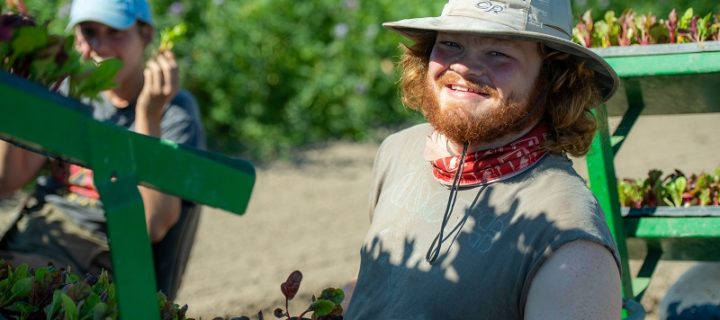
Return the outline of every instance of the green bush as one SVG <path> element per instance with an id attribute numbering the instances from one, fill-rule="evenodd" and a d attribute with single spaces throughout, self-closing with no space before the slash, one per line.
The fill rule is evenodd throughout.
<path id="1" fill-rule="evenodd" d="M 331 139 L 361 140 L 369 137 L 373 128 L 407 121 L 413 113 L 402 107 L 397 98 L 396 73 L 393 63 L 398 53 L 399 37 L 383 29 L 381 22 L 412 14 L 430 14 L 439 10 L 438 6 L 418 6 L 412 1 L 319 0 L 315 1 L 260 0 L 256 1 L 209 1 L 155 2 L 159 11 L 167 10 L 163 23 L 169 25 L 182 21 L 189 25 L 187 42 L 177 44 L 178 54 L 188 59 L 183 72 L 185 84 L 202 103 L 206 127 L 216 147 L 226 150 L 248 154 L 266 159 L 282 154 L 294 146 Z"/>

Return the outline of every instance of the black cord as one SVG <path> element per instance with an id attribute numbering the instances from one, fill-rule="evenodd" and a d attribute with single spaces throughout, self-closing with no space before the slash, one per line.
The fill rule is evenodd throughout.
<path id="1" fill-rule="evenodd" d="M 439 232 L 434 239 L 426 254 L 426 261 L 432 265 L 438 258 L 442 245 L 443 233 L 446 226 L 452 213 L 456 200 L 463 168 L 468 147 L 468 143 L 464 142 L 463 148 L 458 167 L 453 180 L 448 201 Z"/>

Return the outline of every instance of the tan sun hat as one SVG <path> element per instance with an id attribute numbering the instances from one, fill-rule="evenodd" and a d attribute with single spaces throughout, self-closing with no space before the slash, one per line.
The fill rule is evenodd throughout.
<path id="1" fill-rule="evenodd" d="M 570 54 L 586 62 L 588 66 L 597 73 L 597 82 L 602 91 L 603 102 L 608 100 L 614 93 L 619 83 L 617 75 L 613 69 L 599 56 L 590 50 L 571 41 L 572 27 L 572 14 L 569 0 L 505 0 L 489 1 L 467 0 L 449 0 L 445 6 L 440 16 L 409 19 L 383 23 L 384 26 L 414 40 L 428 33 L 438 31 L 468 33 L 498 37 L 504 37 L 537 41 L 557 50 Z"/>

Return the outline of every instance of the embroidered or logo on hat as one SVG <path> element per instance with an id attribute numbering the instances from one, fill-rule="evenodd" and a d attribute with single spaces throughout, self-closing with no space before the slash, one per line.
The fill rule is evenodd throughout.
<path id="1" fill-rule="evenodd" d="M 486 12 L 492 12 L 496 14 L 498 14 L 504 11 L 504 7 L 496 4 L 491 1 L 480 1 L 475 4 L 475 6 L 479 9 L 483 10 Z"/>

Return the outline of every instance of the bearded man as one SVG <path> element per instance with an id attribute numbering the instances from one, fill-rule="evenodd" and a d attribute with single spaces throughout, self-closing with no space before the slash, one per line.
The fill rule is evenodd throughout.
<path id="1" fill-rule="evenodd" d="M 370 200 L 371 225 L 363 247 L 359 275 L 346 317 L 350 319 L 618 319 L 621 309 L 619 257 L 597 201 L 573 168 L 567 155 L 580 156 L 587 152 L 597 125 L 590 109 L 613 95 L 619 81 L 614 71 L 596 54 L 570 41 L 572 20 L 569 0 L 521 0 L 492 1 L 450 0 L 439 17 L 409 19 L 383 24 L 415 42 L 404 50 L 401 62 L 403 103 L 423 114 L 428 122 L 393 134 L 383 142 L 376 157 Z"/>

